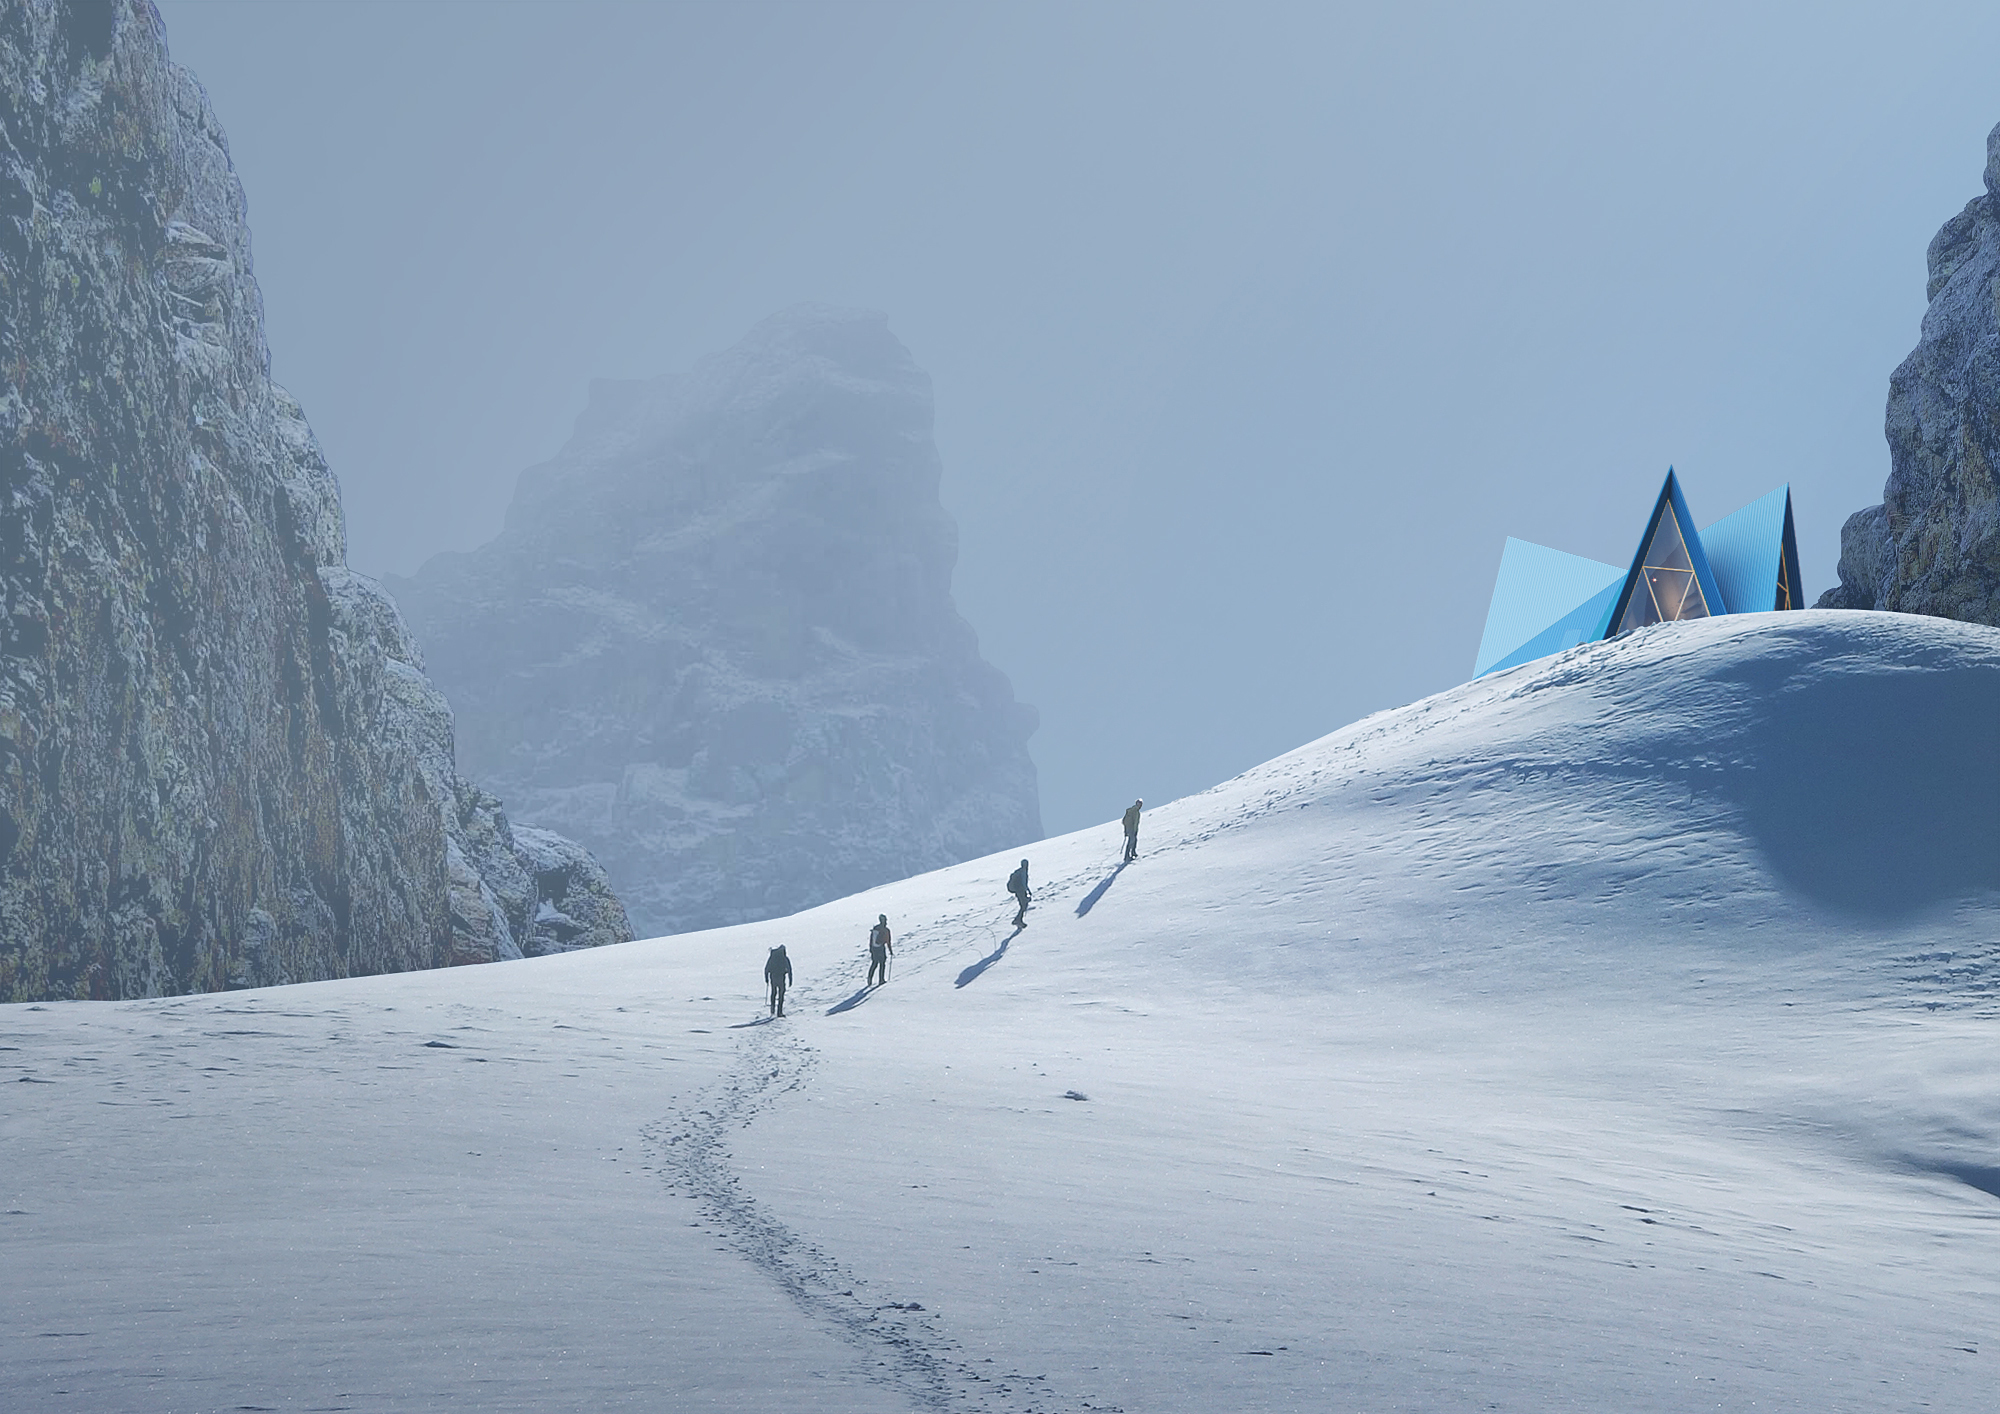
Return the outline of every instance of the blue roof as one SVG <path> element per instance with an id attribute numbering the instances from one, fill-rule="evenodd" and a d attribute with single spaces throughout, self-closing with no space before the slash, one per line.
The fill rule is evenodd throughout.
<path id="1" fill-rule="evenodd" d="M 1699 532 L 1723 595 L 1723 600 L 1730 613 L 1770 611 L 1775 603 L 1780 559 L 1784 552 L 1784 533 L 1789 497 L 1788 483 Z"/>
<path id="2" fill-rule="evenodd" d="M 1630 598 L 1640 584 L 1643 560 L 1663 516 L 1670 507 L 1705 605 L 1711 614 L 1728 613 L 1728 601 L 1716 579 L 1705 549 L 1701 533 L 1694 529 L 1694 522 L 1673 468 L 1669 467 L 1653 511 L 1641 536 L 1622 587 L 1596 636 L 1601 638 L 1615 632 L 1624 616 Z"/>
<path id="3" fill-rule="evenodd" d="M 1793 518 L 1788 484 L 1702 530 L 1696 531 L 1675 473 L 1670 467 L 1629 568 L 1621 574 L 1618 568 L 1509 537 L 1506 542 L 1475 664 L 1475 678 L 1611 635 L 1640 581 L 1645 556 L 1664 515 L 1672 514 L 1703 602 L 1711 614 L 1771 611 L 1775 607 L 1802 607 Z M 1654 612 L 1661 611 L 1658 601 L 1648 600 Z"/>
<path id="4" fill-rule="evenodd" d="M 1618 568 L 1509 537 L 1506 542 L 1475 664 L 1475 677 L 1498 666 L 1528 659 L 1517 656 L 1531 644 L 1568 625 L 1570 617 L 1609 588 L 1614 594 L 1623 582 Z M 1556 645 L 1543 651 L 1552 653 L 1565 645 L 1558 631 Z"/>

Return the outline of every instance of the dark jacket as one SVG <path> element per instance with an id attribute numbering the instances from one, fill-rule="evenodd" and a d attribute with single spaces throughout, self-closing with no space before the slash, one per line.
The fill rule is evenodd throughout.
<path id="1" fill-rule="evenodd" d="M 872 955 L 881 956 L 892 954 L 891 939 L 891 932 L 887 925 L 879 923 L 872 927 L 869 937 L 869 946 Z"/>
<path id="2" fill-rule="evenodd" d="M 1135 804 L 1124 812 L 1123 819 L 1124 833 L 1128 835 L 1136 835 L 1139 829 L 1141 816 L 1141 807 Z"/>
<path id="3" fill-rule="evenodd" d="M 1027 867 L 1024 865 L 1017 868 L 1009 878 L 1007 884 L 1008 891 L 1017 896 L 1027 896 L 1029 892 Z"/>
<path id="4" fill-rule="evenodd" d="M 793 975 L 792 965 L 782 946 L 772 950 L 765 967 L 764 972 L 768 983 L 775 986 L 781 982 L 789 984 Z"/>

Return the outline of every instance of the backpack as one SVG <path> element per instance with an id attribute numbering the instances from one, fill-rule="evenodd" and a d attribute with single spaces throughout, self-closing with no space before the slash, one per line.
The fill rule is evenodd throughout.
<path id="1" fill-rule="evenodd" d="M 1018 894 L 1027 891 L 1027 869 L 1023 867 L 1018 867 L 1009 878 L 1007 885 L 1009 892 Z"/>

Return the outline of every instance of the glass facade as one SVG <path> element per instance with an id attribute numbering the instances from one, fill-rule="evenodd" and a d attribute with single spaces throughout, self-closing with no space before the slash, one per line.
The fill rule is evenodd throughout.
<path id="1" fill-rule="evenodd" d="M 1662 505 L 1658 523 L 1642 557 L 1641 572 L 1615 633 L 1622 633 L 1655 622 L 1709 617 L 1711 612 L 1696 575 L 1672 502 Z"/>
<path id="2" fill-rule="evenodd" d="M 1805 609 L 1789 485 L 1784 485 L 1699 531 L 1670 468 L 1626 573 L 1620 576 L 1612 566 L 1508 538 L 1474 669 L 1476 677 L 1525 663 L 1588 641 L 1614 637 L 1653 623 L 1753 612 Z"/>

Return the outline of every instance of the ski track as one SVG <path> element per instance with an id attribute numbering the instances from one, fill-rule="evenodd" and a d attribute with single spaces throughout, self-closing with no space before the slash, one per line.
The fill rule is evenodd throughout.
<path id="1" fill-rule="evenodd" d="M 1122 1407 L 1060 1396 L 1049 1390 L 1045 1376 L 1015 1371 L 984 1373 L 957 1343 L 938 1329 L 938 1314 L 897 1299 L 881 1299 L 826 1251 L 776 1218 L 752 1194 L 733 1166 L 727 1135 L 748 1125 L 784 1096 L 804 1088 L 818 1063 L 818 1054 L 791 1025 L 753 1023 L 739 1039 L 736 1060 L 722 1081 L 680 1111 L 642 1128 L 641 1135 L 670 1188 L 696 1200 L 703 1217 L 733 1248 L 788 1295 L 808 1319 L 863 1352 L 869 1382 L 897 1390 L 922 1409 L 965 1414 L 1122 1414 Z M 1003 906 L 972 906 L 930 921 L 900 937 L 895 962 L 907 976 L 957 961 L 953 954 L 970 946 L 988 947 L 1015 930 L 1000 916 L 1015 905 L 1008 897 Z M 827 994 L 845 995 L 829 1011 L 851 1011 L 865 976 L 862 955 L 830 968 L 821 984 L 792 988 L 794 1019 L 803 1021 L 809 1009 L 828 1012 Z M 1037 891 L 1037 907 L 1057 902 L 1098 877 L 1094 872 L 1055 879 Z"/>

